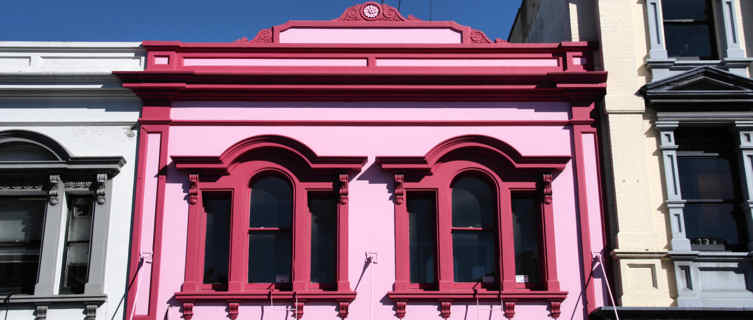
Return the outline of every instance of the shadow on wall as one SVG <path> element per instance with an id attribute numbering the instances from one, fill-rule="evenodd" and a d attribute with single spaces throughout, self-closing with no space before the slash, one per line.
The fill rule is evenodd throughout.
<path id="1" fill-rule="evenodd" d="M 740 10 L 742 18 L 743 32 L 744 37 L 746 37 L 745 41 L 746 45 L 746 56 L 753 57 L 753 1 L 747 0 L 739 0 Z M 753 77 L 753 64 L 751 64 L 749 72 L 749 76 Z"/>

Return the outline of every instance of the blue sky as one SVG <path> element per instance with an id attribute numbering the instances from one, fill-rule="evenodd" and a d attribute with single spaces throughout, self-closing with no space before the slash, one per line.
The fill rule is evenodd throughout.
<path id="1" fill-rule="evenodd" d="M 281 24 L 288 20 L 328 20 L 338 17 L 348 6 L 367 1 L 349 0 L 244 0 L 97 0 L 32 0 L 12 1 L 8 0 L 0 11 L 0 41 L 131 41 L 154 40 L 209 41 L 230 41 L 243 37 L 253 38 L 259 29 Z M 406 16 L 410 14 L 427 21 L 430 17 L 429 4 L 433 2 L 431 15 L 434 20 L 450 20 L 482 30 L 492 39 L 497 38 L 506 39 L 521 0 L 401 0 L 401 13 Z M 398 0 L 384 0 L 388 4 L 398 7 Z"/>

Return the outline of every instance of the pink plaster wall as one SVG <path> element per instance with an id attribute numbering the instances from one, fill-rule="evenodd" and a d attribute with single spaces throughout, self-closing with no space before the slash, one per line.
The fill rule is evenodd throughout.
<path id="1" fill-rule="evenodd" d="M 143 225 L 141 239 L 142 255 L 146 253 L 153 253 L 152 249 L 147 249 L 153 247 L 154 228 L 157 192 L 158 178 L 157 179 L 161 142 L 161 135 L 157 133 L 148 134 L 146 149 L 146 163 L 144 185 L 143 213 L 142 217 Z M 145 264 L 137 275 L 138 279 L 138 289 L 134 306 L 135 311 L 134 315 L 144 315 L 148 313 L 149 290 L 150 286 L 151 270 L 151 264 Z"/>
<path id="2" fill-rule="evenodd" d="M 378 252 L 378 263 L 367 268 L 357 291 L 357 297 L 350 307 L 350 319 L 396 319 L 391 304 L 385 297 L 395 279 L 394 255 L 394 209 L 388 189 L 391 178 L 373 164 L 375 156 L 394 155 L 422 155 L 441 141 L 460 135 L 475 134 L 491 136 L 508 143 L 525 155 L 571 155 L 571 129 L 561 126 L 306 126 L 272 126 L 176 126 L 171 128 L 168 155 L 218 155 L 231 145 L 244 138 L 266 134 L 283 135 L 302 142 L 321 155 L 366 155 L 369 159 L 363 170 L 349 185 L 349 275 L 352 288 L 356 286 L 364 263 L 364 253 L 369 250 Z M 504 108 L 485 108 L 475 105 L 466 111 L 451 103 L 433 107 L 407 108 L 400 107 L 416 104 L 391 104 L 376 108 L 376 104 L 367 105 L 366 109 L 317 106 L 307 109 L 298 104 L 292 110 L 289 104 L 201 103 L 178 103 L 172 113 L 173 119 L 222 118 L 257 120 L 303 119 L 310 118 L 357 119 L 373 117 L 384 117 L 383 113 L 394 112 L 403 120 L 415 120 L 445 116 L 450 119 L 545 119 L 566 117 L 563 106 L 558 104 L 507 103 Z M 166 189 L 164 242 L 157 310 L 157 319 L 180 320 L 179 308 L 168 303 L 174 293 L 179 290 L 184 277 L 187 219 L 187 208 L 184 174 L 169 169 Z M 562 289 L 570 292 L 562 307 L 562 317 L 569 319 L 583 319 L 582 304 L 575 305 L 582 288 L 578 256 L 576 196 L 572 167 L 569 163 L 553 182 L 553 198 L 558 269 Z M 504 319 L 499 305 L 481 304 L 479 308 L 472 304 L 453 304 L 451 319 L 475 319 L 477 315 L 482 319 Z M 239 319 L 286 319 L 284 307 L 241 304 Z M 405 319 L 441 319 L 436 304 L 422 304 L 410 303 Z M 516 319 L 548 319 L 546 304 L 521 304 L 516 307 Z M 338 319 L 334 304 L 308 305 L 304 309 L 304 319 Z M 225 305 L 197 305 L 194 309 L 196 320 L 211 319 L 226 319 Z M 592 233 L 602 235 L 598 202 L 589 197 L 589 209 L 597 209 L 591 213 Z M 592 157 L 585 164 L 588 171 L 596 172 L 595 147 L 591 136 L 590 145 L 585 141 L 585 152 Z M 148 295 L 140 284 L 137 294 L 137 306 L 144 304 Z M 154 199 L 155 188 L 148 186 L 145 200 Z M 589 176 L 589 194 L 596 186 L 595 176 Z M 149 149 L 157 148 L 150 134 Z M 157 162 L 150 151 L 148 158 L 150 164 Z"/>
<path id="3" fill-rule="evenodd" d="M 417 66 L 440 67 L 556 67 L 559 62 L 555 59 L 376 59 L 376 66 Z"/>
<path id="4" fill-rule="evenodd" d="M 399 103 L 371 102 L 336 103 L 327 102 L 192 102 L 176 102 L 171 110 L 171 120 L 224 120 L 257 119 L 272 120 L 276 119 L 293 120 L 338 120 L 379 121 L 441 121 L 452 120 L 479 121 L 500 120 L 504 121 L 519 120 L 567 120 L 569 116 L 569 105 L 564 103 L 518 102 L 423 102 Z"/>
<path id="5" fill-rule="evenodd" d="M 599 191 L 599 180 L 597 168 L 596 138 L 594 134 L 582 134 L 583 149 L 585 157 L 584 162 L 586 169 L 585 173 L 587 196 L 587 203 L 589 214 L 591 242 L 591 248 L 594 253 L 601 253 L 604 248 L 604 240 L 602 231 L 601 216 L 601 201 Z M 603 273 L 599 268 L 594 274 L 594 285 L 597 292 L 605 292 Z M 604 295 L 597 294 L 595 298 L 600 305 L 604 303 Z"/>
<path id="6" fill-rule="evenodd" d="M 368 64 L 366 58 L 358 59 L 284 59 L 260 58 L 184 58 L 183 63 L 184 66 L 265 66 L 269 67 L 282 66 L 359 66 L 365 67 Z"/>
<path id="7" fill-rule="evenodd" d="M 461 43 L 461 32 L 446 28 L 342 28 L 290 28 L 279 33 L 279 43 L 306 43 L 369 44 L 405 43 L 424 44 L 457 44 Z"/>

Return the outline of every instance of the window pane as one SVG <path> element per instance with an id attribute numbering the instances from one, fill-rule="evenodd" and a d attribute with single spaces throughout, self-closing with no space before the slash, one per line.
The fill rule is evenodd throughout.
<path id="1" fill-rule="evenodd" d="M 250 212 L 251 216 L 250 227 L 269 227 L 290 228 L 292 208 L 292 190 L 288 181 L 280 176 L 274 175 L 266 175 L 255 179 L 251 187 L 251 207 Z"/>
<path id="2" fill-rule="evenodd" d="M 716 48 L 712 48 L 712 30 L 708 24 L 669 23 L 664 24 L 667 52 L 670 57 L 696 57 L 706 59 L 712 59 L 716 58 Z"/>
<path id="3" fill-rule="evenodd" d="M 745 250 L 745 234 L 742 228 L 745 222 L 743 216 L 740 212 L 736 212 L 734 204 L 686 204 L 683 211 L 684 215 L 687 237 L 691 240 L 692 246 L 698 250 Z"/>
<path id="4" fill-rule="evenodd" d="M 458 176 L 452 186 L 452 218 L 453 226 L 458 227 L 473 227 L 494 228 L 496 219 L 497 208 L 495 192 L 495 188 L 484 178 L 478 175 L 470 174 Z"/>
<path id="5" fill-rule="evenodd" d="M 452 235 L 453 241 L 454 275 L 455 282 L 474 282 L 481 281 L 485 275 L 490 275 L 497 279 L 496 244 L 496 238 L 493 232 L 465 231 L 453 231 Z"/>
<path id="6" fill-rule="evenodd" d="M 736 182 L 733 176 L 731 165 L 729 160 L 721 157 L 692 157 L 682 156 L 678 158 L 678 169 L 680 176 L 680 185 L 683 199 L 734 199 Z"/>
<path id="7" fill-rule="evenodd" d="M 250 234 L 249 260 L 249 282 L 278 283 L 291 283 L 291 240 L 289 232 L 254 232 Z"/>
<path id="8" fill-rule="evenodd" d="M 66 234 L 66 241 L 64 251 L 64 261 L 62 275 L 62 281 L 61 292 L 78 294 L 84 292 L 84 287 L 88 279 L 89 252 L 90 246 L 93 200 L 92 196 L 73 196 L 68 198 L 68 222 Z"/>
<path id="9" fill-rule="evenodd" d="M 436 207 L 435 194 L 431 192 L 409 192 L 407 196 L 407 208 L 409 215 L 410 263 L 410 281 L 414 283 L 425 283 L 430 284 L 436 282 L 435 268 L 436 262 Z"/>
<path id="10" fill-rule="evenodd" d="M 228 280 L 229 246 L 230 223 L 232 196 L 230 192 L 207 192 L 203 194 L 203 203 L 206 214 L 206 233 L 205 246 L 204 275 L 203 282 L 222 285 L 226 285 Z"/>
<path id="11" fill-rule="evenodd" d="M 311 275 L 311 281 L 317 283 L 335 283 L 336 269 L 337 214 L 337 202 L 334 193 L 314 192 L 309 193 L 308 202 L 309 210 L 311 213 Z"/>
<path id="12" fill-rule="evenodd" d="M 707 4 L 707 0 L 662 0 L 662 11 L 664 20 L 673 19 L 682 19 L 705 20 L 710 16 L 707 11 L 707 8 L 711 8 Z"/>
<path id="13" fill-rule="evenodd" d="M 17 293 L 33 294 L 34 287 L 37 277 L 39 263 L 40 245 L 42 237 L 44 214 L 46 207 L 46 199 L 14 198 L 0 197 L 0 276 L 0 294 Z"/>
<path id="14" fill-rule="evenodd" d="M 535 284 L 541 284 L 541 269 L 542 265 L 541 254 L 541 213 L 535 194 L 521 194 L 512 196 L 512 207 L 514 226 L 515 256 L 516 268 L 516 275 L 522 276 L 526 278 L 524 282 Z"/>
<path id="15" fill-rule="evenodd" d="M 6 143 L 0 144 L 0 161 L 43 161 L 56 160 L 55 156 L 47 150 L 39 146 L 30 143 L 18 142 L 10 142 Z"/>

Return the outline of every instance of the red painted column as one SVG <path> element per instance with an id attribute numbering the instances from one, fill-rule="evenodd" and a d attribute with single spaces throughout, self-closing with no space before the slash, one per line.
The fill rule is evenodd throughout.
<path id="1" fill-rule="evenodd" d="M 546 287 L 548 291 L 560 291 L 560 286 L 557 274 L 557 268 L 555 246 L 556 248 L 553 211 L 552 196 L 552 189 L 553 173 L 544 173 L 541 178 L 542 182 L 542 198 L 541 209 L 543 225 L 543 240 L 545 255 L 544 254 L 545 264 L 545 270 Z"/>
<path id="2" fill-rule="evenodd" d="M 439 290 L 451 290 L 454 282 L 454 266 L 452 240 L 452 195 L 447 193 L 451 192 L 449 188 L 440 188 L 437 192 L 437 200 L 438 204 L 437 213 L 437 262 Z"/>
<path id="3" fill-rule="evenodd" d="M 292 242 L 293 246 L 292 259 L 292 283 L 294 291 L 303 291 L 307 290 L 310 283 L 311 239 L 310 214 L 308 210 L 306 189 L 300 184 L 294 186 L 295 190 L 293 225 Z"/>
<path id="4" fill-rule="evenodd" d="M 348 276 L 348 200 L 348 191 L 349 175 L 344 173 L 338 175 L 337 196 L 338 196 L 337 213 L 337 264 L 336 269 L 337 291 L 350 291 L 350 286 Z"/>
<path id="5" fill-rule="evenodd" d="M 201 196 L 199 190 L 199 175 L 193 173 L 189 175 L 189 195 L 188 199 L 189 203 L 188 222 L 187 230 L 188 230 L 186 253 L 185 279 L 181 291 L 196 291 L 203 282 L 204 255 L 205 237 L 205 215 L 201 201 Z"/>
<path id="6" fill-rule="evenodd" d="M 248 282 L 249 254 L 249 241 L 250 237 L 248 232 L 250 217 L 250 189 L 246 180 L 242 185 L 237 182 L 232 183 L 237 187 L 233 194 L 233 202 L 231 218 L 231 226 L 229 278 L 228 291 L 241 291 Z"/>
<path id="7" fill-rule="evenodd" d="M 397 291 L 406 290 L 410 283 L 410 272 L 409 237 L 409 220 L 406 203 L 405 174 L 395 174 L 394 177 L 395 184 L 394 189 L 395 225 L 395 243 L 396 249 L 395 266 L 396 278 L 393 290 Z"/>
<path id="8" fill-rule="evenodd" d="M 575 171 L 576 180 L 578 207 L 578 218 L 581 243 L 581 263 L 583 270 L 583 283 L 586 284 L 586 299 L 584 299 L 584 305 L 589 315 L 595 308 L 595 287 L 588 282 L 593 266 L 590 231 L 590 221 L 587 200 L 587 192 L 585 168 L 585 156 L 582 141 L 582 135 L 587 132 L 595 134 L 595 130 L 592 126 L 593 120 L 591 113 L 595 107 L 595 103 L 592 101 L 585 102 L 581 101 L 575 101 L 572 106 L 571 119 L 574 123 L 572 137 L 575 157 L 573 170 Z"/>
<path id="9" fill-rule="evenodd" d="M 501 257 L 500 261 L 501 275 L 500 283 L 502 291 L 509 291 L 514 290 L 516 285 L 515 278 L 516 273 L 515 266 L 515 257 L 514 246 L 508 245 L 514 243 L 514 236 L 513 221 L 511 203 L 511 197 L 509 188 L 501 184 L 500 201 L 498 206 L 500 209 L 501 219 L 499 225 L 500 230 L 499 235 L 499 248 Z"/>

